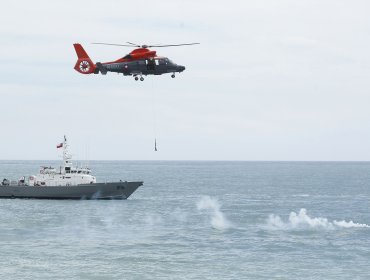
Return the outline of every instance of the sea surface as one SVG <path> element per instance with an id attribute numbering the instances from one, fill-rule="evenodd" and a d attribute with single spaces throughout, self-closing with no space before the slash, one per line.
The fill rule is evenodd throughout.
<path id="1" fill-rule="evenodd" d="M 89 164 L 100 181 L 129 180 L 143 180 L 144 184 L 126 201 L 6 199 L 0 199 L 0 279 L 267 279 L 370 279 L 370 162 L 247 162 L 169 161 L 94 161 Z M 40 165 L 58 166 L 59 162 L 21 161 L 0 161 L 0 178 L 18 179 L 22 175 L 36 174 Z"/>

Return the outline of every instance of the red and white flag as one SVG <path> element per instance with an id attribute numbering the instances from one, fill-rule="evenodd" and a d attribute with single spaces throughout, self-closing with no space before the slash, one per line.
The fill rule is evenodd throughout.
<path id="1" fill-rule="evenodd" d="M 63 143 L 61 143 L 56 146 L 58 148 L 59 148 L 63 147 Z"/>

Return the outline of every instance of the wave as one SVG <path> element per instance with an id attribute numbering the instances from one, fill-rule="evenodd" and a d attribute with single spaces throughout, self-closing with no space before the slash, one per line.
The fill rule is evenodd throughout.
<path id="1" fill-rule="evenodd" d="M 197 205 L 197 209 L 200 210 L 206 210 L 210 216 L 210 222 L 213 228 L 220 230 L 224 230 L 229 228 L 232 226 L 231 222 L 227 219 L 220 209 L 222 207 L 221 206 L 217 199 L 208 196 L 204 196 L 198 201 Z"/>
<path id="2" fill-rule="evenodd" d="M 267 222 L 268 228 L 273 229 L 288 230 L 311 229 L 327 229 L 329 230 L 341 228 L 370 228 L 370 225 L 358 223 L 356 223 L 351 220 L 348 222 L 344 220 L 340 221 L 335 220 L 331 222 L 327 218 L 317 217 L 310 217 L 307 213 L 306 209 L 302 208 L 298 213 L 292 211 L 289 216 L 288 221 L 284 222 L 280 216 L 273 214 L 269 215 Z"/>

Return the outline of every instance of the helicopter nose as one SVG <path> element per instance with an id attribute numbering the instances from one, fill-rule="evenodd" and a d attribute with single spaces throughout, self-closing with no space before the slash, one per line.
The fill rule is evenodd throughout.
<path id="1" fill-rule="evenodd" d="M 181 72 L 185 70 L 185 66 L 183 66 L 179 65 L 178 67 L 178 71 Z"/>

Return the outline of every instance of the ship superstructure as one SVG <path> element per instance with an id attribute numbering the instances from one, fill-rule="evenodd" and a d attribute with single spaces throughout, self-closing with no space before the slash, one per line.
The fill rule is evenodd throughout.
<path id="1" fill-rule="evenodd" d="M 69 147 L 68 142 L 66 136 L 64 136 L 64 142 L 57 146 L 63 149 L 63 164 L 57 169 L 52 167 L 42 166 L 40 168 L 39 174 L 36 176 L 29 176 L 28 181 L 28 185 L 45 186 L 69 186 L 81 184 L 91 184 L 96 183 L 96 178 L 91 174 L 91 170 L 87 167 L 83 167 L 73 166 L 72 160 L 72 156 L 69 152 Z"/>

